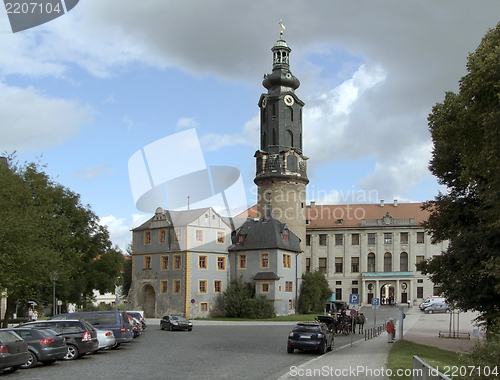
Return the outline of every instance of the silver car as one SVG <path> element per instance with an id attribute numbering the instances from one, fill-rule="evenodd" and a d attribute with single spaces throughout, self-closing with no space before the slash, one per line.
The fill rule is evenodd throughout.
<path id="1" fill-rule="evenodd" d="M 114 334 L 112 330 L 103 329 L 99 329 L 96 325 L 95 329 L 97 333 L 97 336 L 99 344 L 98 350 L 102 350 L 109 349 L 115 347 L 116 343 L 116 340 Z"/>
<path id="2" fill-rule="evenodd" d="M 451 308 L 448 304 L 440 303 L 435 303 L 425 308 L 424 311 L 426 314 L 441 313 L 450 313 L 451 309 Z"/>

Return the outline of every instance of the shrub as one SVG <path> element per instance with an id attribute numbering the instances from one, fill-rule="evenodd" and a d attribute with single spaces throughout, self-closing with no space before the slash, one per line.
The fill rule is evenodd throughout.
<path id="1" fill-rule="evenodd" d="M 311 272 L 307 272 L 302 275 L 302 284 L 299 299 L 299 305 L 300 313 L 304 314 L 315 313 L 321 313 L 324 311 L 326 302 L 333 293 L 330 289 L 327 281 L 323 273 L 318 270 Z"/>
<path id="2" fill-rule="evenodd" d="M 255 298 L 255 292 L 252 286 L 248 284 L 244 284 L 241 276 L 239 279 L 235 279 L 230 282 L 224 293 L 223 307 L 226 317 L 259 319 L 266 318 L 271 318 L 275 316 L 274 306 L 268 302 L 265 297 Z"/>

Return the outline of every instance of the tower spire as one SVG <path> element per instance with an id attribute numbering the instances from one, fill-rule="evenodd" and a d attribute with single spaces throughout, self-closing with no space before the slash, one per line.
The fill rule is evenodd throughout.
<path id="1" fill-rule="evenodd" d="M 280 26 L 280 39 L 281 39 L 285 29 L 286 29 L 282 21 L 282 19 L 281 19 L 279 24 Z"/>

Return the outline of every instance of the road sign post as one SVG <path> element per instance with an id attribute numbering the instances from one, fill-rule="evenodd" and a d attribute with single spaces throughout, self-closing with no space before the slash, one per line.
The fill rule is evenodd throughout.
<path id="1" fill-rule="evenodd" d="M 371 302 L 372 304 L 372 308 L 374 311 L 374 327 L 376 327 L 376 311 L 379 307 L 380 303 L 380 299 L 378 298 L 372 298 Z"/>

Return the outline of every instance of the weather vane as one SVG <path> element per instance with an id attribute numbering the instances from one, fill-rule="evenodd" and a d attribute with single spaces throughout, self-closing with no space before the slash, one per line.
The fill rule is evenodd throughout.
<path id="1" fill-rule="evenodd" d="M 280 37 L 282 36 L 285 29 L 286 29 L 282 21 L 282 19 L 281 19 L 279 24 L 281 28 L 280 31 Z"/>

